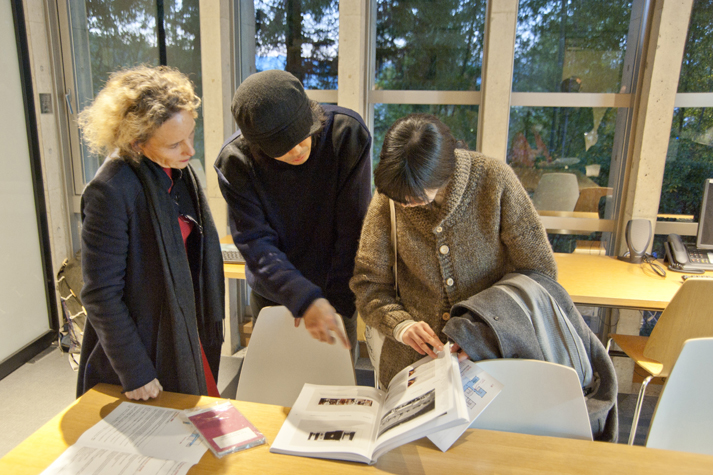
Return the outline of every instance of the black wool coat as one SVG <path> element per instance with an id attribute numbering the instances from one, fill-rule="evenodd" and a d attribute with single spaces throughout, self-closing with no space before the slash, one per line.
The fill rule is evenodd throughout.
<path id="1" fill-rule="evenodd" d="M 217 379 L 223 333 L 224 303 L 224 281 L 219 239 L 204 195 L 190 166 L 180 172 L 174 171 L 174 180 L 182 180 L 185 185 L 177 188 L 188 190 L 197 215 L 196 224 L 184 247 L 178 220 L 179 213 L 175 191 L 170 195 L 171 180 L 162 168 L 144 157 L 139 165 L 120 159 L 107 159 L 85 190 L 82 199 L 82 263 L 84 283 L 81 295 L 88 317 L 83 338 L 77 386 L 78 397 L 98 383 L 119 384 L 126 391 L 137 389 L 157 378 L 165 390 L 193 394 L 207 394 L 200 350 L 202 343 L 213 374 Z"/>

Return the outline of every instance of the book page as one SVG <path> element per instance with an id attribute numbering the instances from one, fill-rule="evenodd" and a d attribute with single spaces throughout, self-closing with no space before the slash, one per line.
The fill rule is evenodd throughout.
<path id="1" fill-rule="evenodd" d="M 302 453 L 312 456 L 326 456 L 332 454 L 354 453 L 369 459 L 373 443 L 371 438 L 383 398 L 383 393 L 373 388 L 364 386 L 325 386 L 305 384 L 286 421 L 271 447 L 282 453 L 290 453 L 298 455 Z"/>
<path id="2" fill-rule="evenodd" d="M 382 444 L 385 439 L 396 437 L 407 432 L 412 428 L 421 424 L 427 419 L 434 419 L 448 411 L 452 406 L 452 399 L 448 392 L 448 388 L 452 388 L 450 373 L 452 361 L 452 357 L 449 352 L 444 350 L 438 354 L 438 358 L 434 359 L 427 357 L 406 368 L 397 374 L 392 380 L 382 408 L 382 414 L 376 435 L 378 445 Z"/>
<path id="3" fill-rule="evenodd" d="M 503 385 L 475 364 L 475 362 L 468 360 L 460 362 L 460 373 L 462 386 L 469 415 L 469 420 L 467 423 L 431 434 L 428 437 L 438 448 L 445 452 L 467 430 L 470 425 L 483 411 L 502 390 Z"/>

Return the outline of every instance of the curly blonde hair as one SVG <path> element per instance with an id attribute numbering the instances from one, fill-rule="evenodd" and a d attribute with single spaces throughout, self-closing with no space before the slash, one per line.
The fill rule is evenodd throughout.
<path id="1" fill-rule="evenodd" d="M 177 113 L 184 110 L 197 117 L 197 109 L 200 105 L 200 99 L 196 96 L 192 83 L 184 74 L 173 68 L 165 66 L 154 67 L 143 65 L 134 68 L 118 71 L 111 74 L 104 87 L 97 95 L 93 103 L 79 114 L 78 125 L 82 130 L 85 141 L 91 152 L 106 156 L 117 152 L 120 157 L 140 161 L 141 153 L 135 145 L 145 143 L 161 125 Z"/>

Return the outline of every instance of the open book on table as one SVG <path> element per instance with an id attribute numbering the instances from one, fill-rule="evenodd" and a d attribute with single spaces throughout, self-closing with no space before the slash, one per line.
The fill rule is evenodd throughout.
<path id="1" fill-rule="evenodd" d="M 450 353 L 450 344 L 436 358 L 426 357 L 400 371 L 392 380 L 387 392 L 364 386 L 325 386 L 305 384 L 293 407 L 271 447 L 270 451 L 277 453 L 371 463 L 375 463 L 380 455 L 392 449 L 435 432 L 467 423 L 469 418 L 456 355 Z"/>
<path id="2" fill-rule="evenodd" d="M 428 435 L 428 438 L 440 449 L 445 452 L 467 430 L 470 425 L 485 409 L 502 390 L 503 385 L 483 370 L 474 362 L 466 359 L 460 363 L 460 372 L 462 387 L 464 393 L 469 415 L 469 421 L 461 425 L 445 429 Z"/>

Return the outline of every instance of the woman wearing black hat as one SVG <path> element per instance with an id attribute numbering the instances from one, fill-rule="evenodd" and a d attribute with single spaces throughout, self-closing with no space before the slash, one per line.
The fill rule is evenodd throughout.
<path id="1" fill-rule="evenodd" d="M 289 72 L 272 70 L 255 74 L 247 78 L 236 91 L 232 105 L 232 111 L 240 130 L 226 142 L 215 163 L 220 187 L 229 207 L 231 228 L 234 241 L 245 258 L 247 279 L 252 289 L 251 306 L 255 318 L 262 307 L 270 305 L 285 305 L 296 318 L 296 326 L 303 318 L 310 334 L 317 340 L 334 343 L 329 331 L 334 331 L 347 348 L 356 344 L 356 323 L 354 297 L 348 285 L 353 269 L 361 227 L 371 196 L 370 163 L 371 135 L 358 113 L 344 108 L 328 105 L 322 106 L 308 99 L 300 82 Z M 343 318 L 349 341 L 336 328 L 337 313 Z"/>
<path id="2" fill-rule="evenodd" d="M 92 151 L 110 155 L 85 190 L 82 199 L 82 263 L 84 284 L 81 295 L 88 317 L 82 344 L 77 389 L 78 397 L 98 383 L 121 384 L 128 399 L 146 399 L 157 396 L 162 389 L 189 394 L 219 396 L 216 385 L 223 337 L 224 289 L 220 243 L 204 194 L 188 162 L 195 152 L 193 145 L 196 111 L 200 103 L 187 76 L 171 68 L 141 66 L 112 74 L 92 104 L 80 114 L 79 124 Z"/>

